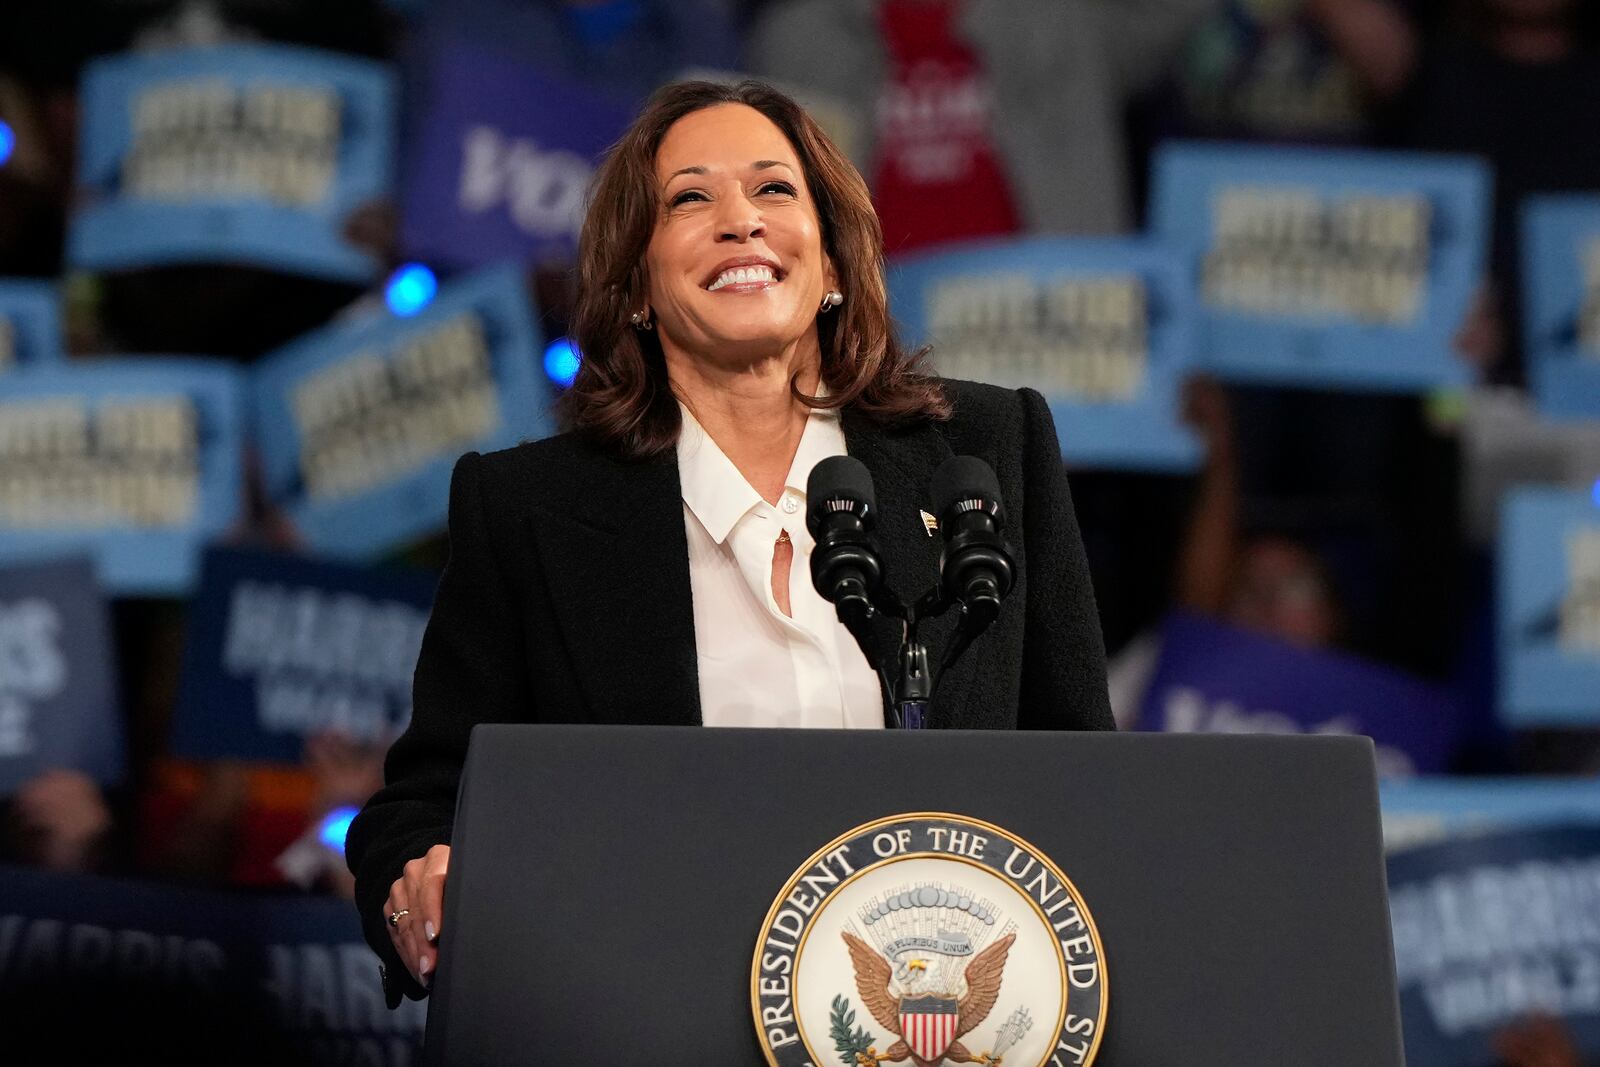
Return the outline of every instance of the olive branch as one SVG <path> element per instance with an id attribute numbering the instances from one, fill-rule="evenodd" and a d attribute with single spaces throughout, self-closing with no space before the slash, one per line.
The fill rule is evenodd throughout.
<path id="1" fill-rule="evenodd" d="M 858 1056 L 871 1048 L 875 1035 L 865 1032 L 864 1028 L 856 1027 L 853 1033 L 851 1029 L 856 1019 L 856 1014 L 843 994 L 833 998 L 830 1016 L 830 1035 L 835 1044 L 835 1048 L 849 1067 L 856 1067 L 860 1062 Z"/>

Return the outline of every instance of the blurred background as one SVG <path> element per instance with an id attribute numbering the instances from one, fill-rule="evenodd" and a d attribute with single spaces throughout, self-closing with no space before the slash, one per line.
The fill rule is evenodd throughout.
<path id="1" fill-rule="evenodd" d="M 50 1041 L 57 1063 L 158 1046 L 167 1060 L 409 1064 L 425 1007 L 384 1011 L 374 958 L 360 941 L 342 861 L 344 827 L 381 780 L 381 753 L 409 716 L 411 671 L 444 553 L 445 495 L 454 458 L 555 432 L 550 407 L 582 360 L 565 336 L 577 229 L 596 160 L 656 86 L 679 77 L 765 77 L 801 98 L 862 169 L 884 223 L 895 318 L 945 375 L 1040 389 L 1053 407 L 1095 580 L 1119 724 L 1137 730 L 1367 734 L 1377 742 L 1408 1056 L 1416 1067 L 1562 1067 L 1600 1062 L 1600 9 L 1585 0 L 38 0 L 0 6 L 0 932 L 0 1015 Z"/>

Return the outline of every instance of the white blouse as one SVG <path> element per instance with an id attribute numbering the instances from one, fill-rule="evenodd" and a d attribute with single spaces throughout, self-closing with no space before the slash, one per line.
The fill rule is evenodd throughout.
<path id="1" fill-rule="evenodd" d="M 687 538 L 703 724 L 709 726 L 876 728 L 883 726 L 883 704 L 877 676 L 831 606 L 814 590 L 808 565 L 814 541 L 806 528 L 806 481 L 814 464 L 829 456 L 847 454 L 837 412 L 811 412 L 776 507 L 763 499 L 682 404 L 683 423 L 677 447 Z M 772 562 L 778 536 L 787 530 L 794 548 L 789 587 L 792 618 L 781 612 L 772 593 Z"/>

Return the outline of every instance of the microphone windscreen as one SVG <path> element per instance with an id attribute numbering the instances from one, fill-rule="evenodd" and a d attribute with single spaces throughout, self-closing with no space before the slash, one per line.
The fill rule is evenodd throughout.
<path id="1" fill-rule="evenodd" d="M 807 480 L 807 526 L 814 537 L 818 537 L 824 516 L 833 511 L 851 511 L 864 520 L 876 509 L 874 487 L 870 473 L 864 464 L 851 456 L 830 456 L 816 463 Z M 841 506 L 840 501 L 848 501 L 852 506 Z"/>
<path id="2" fill-rule="evenodd" d="M 975 456 L 953 456 L 938 467 L 932 477 L 930 485 L 930 495 L 935 508 L 935 514 L 942 524 L 954 508 L 962 511 L 973 510 L 972 506 L 960 506 L 969 501 L 982 501 L 984 509 L 995 515 L 1000 508 L 1001 500 L 998 478 L 990 466 Z"/>

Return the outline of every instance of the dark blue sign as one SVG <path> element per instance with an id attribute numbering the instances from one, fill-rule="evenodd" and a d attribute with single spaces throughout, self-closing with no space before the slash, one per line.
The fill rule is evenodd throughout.
<path id="1" fill-rule="evenodd" d="M 1066 461 L 1085 466 L 1167 470 L 1192 468 L 1199 461 L 1200 445 L 1179 420 L 1180 389 L 1192 362 L 1192 302 L 1188 282 L 1172 251 L 1149 242 L 1042 238 L 974 246 L 897 260 L 890 277 L 892 311 L 911 342 L 932 344 L 934 362 L 944 376 L 1039 390 L 1050 403 Z"/>
<path id="2" fill-rule="evenodd" d="M 260 976 L 259 990 L 265 994 L 277 1032 L 290 1047 L 307 1050 L 315 1067 L 342 1067 L 348 1063 L 382 1067 L 411 1067 L 417 1060 L 427 1014 L 426 1002 L 405 1000 L 392 1012 L 386 1006 L 376 956 L 363 940 L 355 909 L 349 902 L 329 900 L 277 900 L 257 903 L 248 916 L 255 928 L 247 932 L 253 950 L 259 946 L 259 963 L 252 963 L 252 972 Z"/>
<path id="3" fill-rule="evenodd" d="M 379 268 L 373 257 L 341 236 L 346 218 L 354 209 L 392 194 L 394 82 L 386 67 L 364 60 L 290 47 L 259 45 L 122 54 L 92 62 L 83 80 L 83 126 L 79 164 L 81 208 L 73 222 L 69 252 L 72 265 L 93 270 L 115 270 L 171 263 L 239 263 L 351 282 L 368 281 Z"/>
<path id="4" fill-rule="evenodd" d="M 0 373 L 21 366 L 25 367 L 56 362 L 61 359 L 60 303 L 55 285 L 49 283 L 13 280 L 0 280 Z"/>
<path id="5" fill-rule="evenodd" d="M 1536 197 L 1524 206 L 1522 223 L 1523 289 L 1523 325 L 1529 377 L 1540 411 L 1553 418 L 1600 419 L 1600 195 Z"/>
<path id="6" fill-rule="evenodd" d="M 1499 557 L 1498 626 L 1501 669 L 1500 711 L 1503 721 L 1512 726 L 1600 724 L 1600 505 L 1588 493 L 1550 488 L 1528 487 L 1511 491 L 1502 504 Z"/>
<path id="7" fill-rule="evenodd" d="M 186 595 L 193 583 L 199 546 L 225 531 L 237 515 L 241 494 L 242 436 L 241 388 L 236 367 L 202 359 L 133 357 L 72 362 L 0 377 L 0 563 L 83 552 L 93 555 L 100 586 L 118 595 Z"/>
<path id="8" fill-rule="evenodd" d="M 171 749 L 183 758 L 299 761 L 305 738 L 330 730 L 370 744 L 387 744 L 410 721 L 412 676 L 437 579 L 432 573 L 403 570 L 378 570 L 255 551 L 213 548 L 204 555 L 199 590 L 191 605 L 180 692 Z"/>
<path id="9" fill-rule="evenodd" d="M 504 260 L 565 262 L 573 258 L 597 159 L 634 117 L 631 104 L 549 76 L 538 69 L 442 35 L 430 40 L 426 81 L 421 93 L 403 195 L 403 246 L 411 257 L 446 265 L 479 266 Z"/>
<path id="10" fill-rule="evenodd" d="M 1388 669 L 1336 652 L 1304 648 L 1187 614 L 1175 614 L 1162 626 L 1160 655 L 1141 709 L 1140 729 L 1188 733 L 1255 733 L 1350 734 L 1370 736 L 1376 744 L 1379 775 L 1393 776 L 1444 771 L 1452 755 L 1459 729 L 1455 707 L 1444 691 Z"/>
<path id="11" fill-rule="evenodd" d="M 375 956 L 363 941 L 354 906 L 343 900 L 233 896 L 136 882 L 0 868 L 0 992 L 10 1009 L 49 1036 L 53 1062 L 86 1063 L 125 1053 L 131 1035 L 153 1035 L 168 1063 L 293 1062 L 318 1067 L 410 1067 L 415 1062 L 425 1021 L 426 1003 L 406 1001 L 394 1012 L 386 1010 Z"/>
<path id="12" fill-rule="evenodd" d="M 8 795 L 37 774 L 53 769 L 80 770 L 105 786 L 120 784 L 124 771 L 124 746 L 114 663 L 114 650 L 108 609 L 95 583 L 92 563 L 87 558 L 0 568 L 0 796 Z"/>
<path id="13" fill-rule="evenodd" d="M 1493 1045 L 1496 1033 L 1537 1015 L 1558 1017 L 1583 1060 L 1600 1053 L 1600 828 L 1590 826 L 1518 831 L 1458 840 L 1392 854 L 1388 866 L 1391 912 L 1407 1062 L 1412 1067 L 1484 1067 L 1502 1062 Z"/>
<path id="14" fill-rule="evenodd" d="M 351 559 L 368 559 L 444 528 L 447 514 L 449 481 L 454 462 L 464 451 L 497 449 L 550 433 L 549 398 L 538 367 L 539 338 L 522 273 L 509 267 L 488 270 L 447 285 L 425 310 L 406 319 L 383 311 L 333 324 L 268 355 L 254 371 L 256 426 L 266 487 L 316 551 Z"/>
<path id="15" fill-rule="evenodd" d="M 1484 268 L 1491 181 L 1487 166 L 1472 158 L 1356 151 L 1176 144 L 1162 148 L 1155 163 L 1152 220 L 1157 235 L 1181 248 L 1200 300 L 1200 362 L 1223 378 L 1294 385 L 1408 391 L 1465 383 L 1471 375 L 1451 345 L 1470 308 Z"/>

